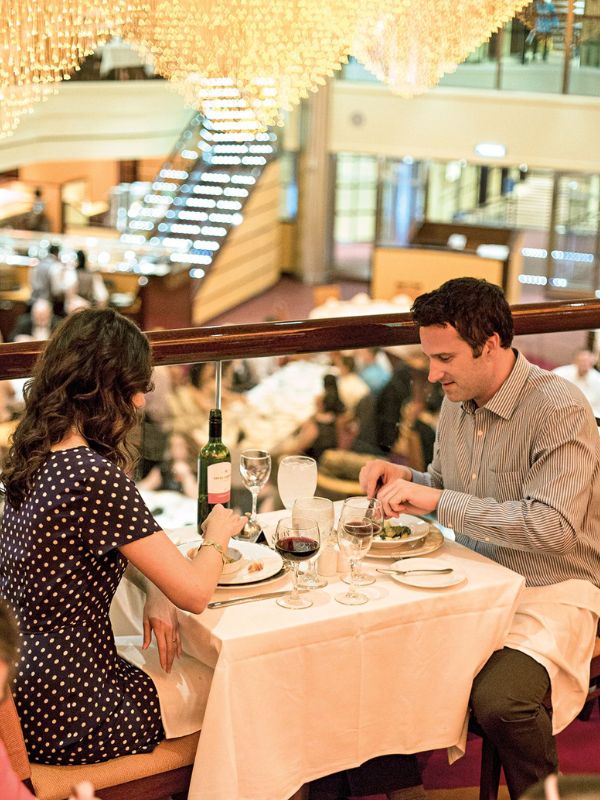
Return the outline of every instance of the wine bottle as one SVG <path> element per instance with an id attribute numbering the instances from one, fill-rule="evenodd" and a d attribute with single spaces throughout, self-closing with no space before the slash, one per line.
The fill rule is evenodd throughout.
<path id="1" fill-rule="evenodd" d="M 209 439 L 200 452 L 198 459 L 198 534 L 202 533 L 200 527 L 214 506 L 219 503 L 227 507 L 229 506 L 231 493 L 231 458 L 229 450 L 222 440 L 222 415 L 220 409 L 211 409 L 209 417 Z"/>

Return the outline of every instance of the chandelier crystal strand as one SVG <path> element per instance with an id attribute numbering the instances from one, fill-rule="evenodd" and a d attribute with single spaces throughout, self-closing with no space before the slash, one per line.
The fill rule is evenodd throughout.
<path id="1" fill-rule="evenodd" d="M 30 84 L 21 86 L 0 87 L 0 138 L 4 138 L 12 134 L 18 126 L 24 116 L 32 113 L 36 104 L 45 100 L 57 91 L 57 84 Z"/>
<path id="2" fill-rule="evenodd" d="M 398 2 L 387 2 L 380 17 L 364 17 L 357 30 L 352 52 L 373 74 L 402 96 L 409 97 L 422 93 L 437 84 L 442 75 L 455 69 L 474 48 L 486 40 L 527 3 L 513 0 L 398 0 Z"/>

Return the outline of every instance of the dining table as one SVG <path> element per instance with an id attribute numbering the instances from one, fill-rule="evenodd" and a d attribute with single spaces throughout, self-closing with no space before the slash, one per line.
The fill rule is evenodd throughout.
<path id="1" fill-rule="evenodd" d="M 188 800 L 287 800 L 312 779 L 357 766 L 376 756 L 447 748 L 451 762 L 465 751 L 471 681 L 494 650 L 501 647 L 525 583 L 523 577 L 441 535 L 437 528 L 437 547 L 428 553 L 428 562 L 452 570 L 455 578 L 446 585 L 416 585 L 374 570 L 391 566 L 395 558 L 374 550 L 362 565 L 377 576 L 375 584 L 359 588 L 369 596 L 365 604 L 353 607 L 336 602 L 335 595 L 345 588 L 339 573 L 329 576 L 327 587 L 309 592 L 314 605 L 301 611 L 283 608 L 272 598 L 205 609 L 201 615 L 178 610 L 181 636 L 189 670 L 203 676 L 205 691 L 197 727 L 201 729 Z M 115 634 L 141 631 L 141 591 L 125 578 L 118 589 L 112 611 Z M 277 572 L 261 582 L 219 586 L 212 600 L 217 601 L 283 589 L 290 584 L 289 572 Z M 168 531 L 170 537 L 185 552 L 197 538 L 194 525 Z M 268 540 L 279 518 L 290 512 L 277 511 L 258 516 Z M 261 558 L 268 564 L 276 552 L 263 545 Z M 400 561 L 414 569 L 423 561 L 417 556 Z"/>

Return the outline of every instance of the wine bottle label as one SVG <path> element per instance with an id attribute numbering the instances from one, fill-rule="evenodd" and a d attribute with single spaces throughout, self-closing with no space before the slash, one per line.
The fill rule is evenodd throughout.
<path id="1" fill-rule="evenodd" d="M 230 501 L 231 489 L 231 462 L 219 462 L 207 466 L 207 483 L 208 503 L 212 505 L 218 503 L 227 503 Z"/>

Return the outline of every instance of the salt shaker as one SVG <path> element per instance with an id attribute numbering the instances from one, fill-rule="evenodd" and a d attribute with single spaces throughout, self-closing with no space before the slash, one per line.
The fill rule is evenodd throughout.
<path id="1" fill-rule="evenodd" d="M 337 573 L 347 574 L 350 569 L 349 562 L 347 557 L 341 548 L 337 547 Z"/>
<path id="2" fill-rule="evenodd" d="M 337 547 L 334 541 L 330 538 L 321 549 L 321 552 L 317 562 L 317 568 L 318 574 L 324 577 L 331 577 L 335 575 L 337 571 L 338 553 Z"/>

